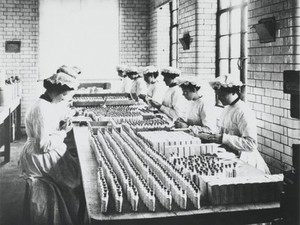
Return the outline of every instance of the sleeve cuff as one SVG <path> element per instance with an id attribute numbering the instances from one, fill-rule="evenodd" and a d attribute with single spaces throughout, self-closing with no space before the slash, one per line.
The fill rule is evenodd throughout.
<path id="1" fill-rule="evenodd" d="M 161 105 L 159 109 L 161 111 L 165 112 L 165 111 L 167 107 L 163 105 Z"/>
<path id="2" fill-rule="evenodd" d="M 57 136 L 58 134 L 63 140 L 66 136 L 66 131 L 62 130 L 61 130 L 57 132 Z"/>
<path id="3" fill-rule="evenodd" d="M 222 144 L 228 144 L 229 140 L 229 135 L 224 133 L 222 136 Z"/>

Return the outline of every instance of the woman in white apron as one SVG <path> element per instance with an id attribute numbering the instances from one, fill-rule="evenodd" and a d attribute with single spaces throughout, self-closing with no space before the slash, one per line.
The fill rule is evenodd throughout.
<path id="1" fill-rule="evenodd" d="M 219 129 L 219 133 L 207 136 L 208 140 L 217 143 L 221 144 L 229 151 L 235 152 L 241 160 L 268 174 L 270 173 L 269 169 L 257 148 L 257 137 L 256 118 L 254 113 L 246 103 L 240 99 L 240 89 L 243 83 L 236 79 L 230 74 L 226 75 L 223 75 L 210 82 L 211 87 L 214 89 L 219 99 L 225 107 L 220 119 Z"/>
<path id="2" fill-rule="evenodd" d="M 72 95 L 72 91 L 76 89 L 78 85 L 76 78 L 78 74 L 75 70 L 69 69 L 68 72 L 59 72 L 44 80 L 44 86 L 46 90 L 29 109 L 26 114 L 25 120 L 26 132 L 28 137 L 20 156 L 19 165 L 21 173 L 27 183 L 24 202 L 24 224 L 79 224 L 82 222 L 79 215 L 83 196 L 81 182 L 80 169 L 78 159 L 69 152 L 64 142 L 66 135 L 71 129 L 71 123 L 69 119 L 61 120 L 63 114 L 59 110 L 58 103 L 69 100 Z"/>
<path id="3" fill-rule="evenodd" d="M 145 82 L 143 78 L 142 79 L 143 75 L 140 72 L 137 67 L 129 67 L 126 69 L 126 73 L 128 77 L 132 80 L 132 86 L 131 84 L 130 94 L 132 98 L 133 99 L 137 102 L 138 102 L 145 98 L 147 91 L 147 87 Z"/>
<path id="4" fill-rule="evenodd" d="M 183 97 L 181 88 L 178 85 L 176 78 L 180 76 L 181 72 L 179 69 L 172 67 L 168 67 L 161 70 L 161 74 L 163 75 L 165 84 L 169 87 L 168 88 L 163 98 L 163 99 L 162 103 L 157 102 L 155 101 L 151 101 L 151 105 L 168 116 L 174 121 L 180 117 L 181 118 L 186 119 L 187 110 L 188 108 L 188 104 L 187 100 Z"/>
<path id="5" fill-rule="evenodd" d="M 213 104 L 210 104 L 203 96 L 199 94 L 199 92 L 201 85 L 198 79 L 190 77 L 182 80 L 179 83 L 183 93 L 183 96 L 189 101 L 190 105 L 188 112 L 186 121 L 180 118 L 175 121 L 175 128 L 188 128 L 194 131 L 197 130 L 202 132 L 211 133 L 211 132 L 216 133 L 216 117 L 213 111 Z"/>
<path id="6" fill-rule="evenodd" d="M 146 66 L 143 72 L 145 82 L 148 84 L 147 90 L 147 94 L 145 98 L 145 102 L 150 105 L 151 105 L 150 101 L 154 101 L 161 104 L 163 100 L 165 92 L 166 92 L 167 88 L 167 87 L 163 81 L 158 79 L 159 73 L 159 69 L 153 66 L 148 66 L 147 68 Z"/>

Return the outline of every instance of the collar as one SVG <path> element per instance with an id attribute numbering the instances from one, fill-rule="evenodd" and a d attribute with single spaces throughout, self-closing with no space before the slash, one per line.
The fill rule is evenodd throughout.
<path id="1" fill-rule="evenodd" d="M 40 98 L 45 100 L 49 102 L 52 102 L 52 100 L 50 96 L 45 92 L 45 93 L 40 96 Z"/>
<path id="2" fill-rule="evenodd" d="M 156 80 L 152 81 L 154 82 L 150 82 L 150 84 L 154 84 L 158 81 Z"/>
<path id="3" fill-rule="evenodd" d="M 240 99 L 240 97 L 237 97 L 230 105 L 232 106 L 236 104 Z"/>
<path id="4" fill-rule="evenodd" d="M 172 87 L 174 87 L 178 84 L 176 83 L 172 83 L 168 86 L 171 88 Z"/>
<path id="5" fill-rule="evenodd" d="M 200 96 L 196 97 L 198 98 L 192 101 L 196 101 L 201 100 L 202 96 L 201 94 Z"/>

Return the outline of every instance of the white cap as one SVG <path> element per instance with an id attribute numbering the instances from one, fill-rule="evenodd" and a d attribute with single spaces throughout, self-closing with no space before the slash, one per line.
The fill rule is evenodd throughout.
<path id="1" fill-rule="evenodd" d="M 116 68 L 117 71 L 123 71 L 124 72 L 127 68 L 128 66 L 124 64 L 119 64 L 121 65 L 117 65 Z"/>
<path id="2" fill-rule="evenodd" d="M 192 85 L 200 88 L 202 85 L 201 80 L 200 82 L 199 78 L 195 77 L 186 77 L 182 79 L 178 79 L 177 81 L 178 85 Z"/>
<path id="3" fill-rule="evenodd" d="M 244 84 L 238 79 L 236 78 L 240 76 L 235 76 L 231 74 L 225 74 L 227 75 L 222 75 L 218 77 L 214 80 L 210 82 L 209 81 L 210 86 L 214 89 L 220 89 L 221 87 L 228 88 L 235 86 L 243 86 Z"/>
<path id="4" fill-rule="evenodd" d="M 45 86 L 45 82 L 49 82 L 53 84 L 59 84 L 68 86 L 68 87 L 76 90 L 79 84 L 77 80 L 78 71 L 73 68 L 70 68 L 65 66 L 64 71 L 58 72 L 55 74 L 54 74 L 48 78 L 44 79 L 44 84 Z"/>
<path id="5" fill-rule="evenodd" d="M 150 73 L 158 73 L 159 71 L 157 67 L 153 66 L 148 66 L 144 68 L 143 73 L 144 75 Z"/>
<path id="6" fill-rule="evenodd" d="M 165 67 L 167 68 L 163 68 L 161 69 L 161 73 L 163 76 L 167 75 L 171 75 L 180 76 L 181 72 L 180 69 L 173 67 Z"/>

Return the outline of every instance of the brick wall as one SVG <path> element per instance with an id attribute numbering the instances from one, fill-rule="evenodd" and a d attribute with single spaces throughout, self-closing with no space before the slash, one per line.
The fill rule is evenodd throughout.
<path id="1" fill-rule="evenodd" d="M 38 76 L 38 71 L 37 67 L 38 57 L 37 51 L 38 47 L 38 0 L 0 0 L 0 70 L 6 71 L 6 77 L 15 76 L 19 76 L 22 81 L 23 88 L 22 93 L 22 116 L 24 119 L 25 110 L 31 103 L 36 94 L 35 86 Z M 9 41 L 11 40 L 17 40 L 21 41 L 21 53 L 5 53 L 5 41 Z"/>
<path id="2" fill-rule="evenodd" d="M 150 17 L 149 9 L 150 7 L 150 0 L 121 0 L 120 3 L 120 62 L 125 64 L 139 66 L 145 66 L 149 65 L 149 51 Z"/>
<path id="3" fill-rule="evenodd" d="M 217 0 L 199 0 L 195 1 L 191 0 L 179 0 L 179 38 L 181 38 L 184 34 L 188 32 L 192 39 L 191 45 L 189 50 L 183 50 L 181 44 L 179 44 L 179 67 L 182 71 L 183 76 L 196 76 L 203 81 L 203 84 L 201 90 L 203 94 L 211 98 L 211 101 L 214 101 L 214 91 L 208 86 L 207 81 L 211 80 L 215 78 L 215 68 L 216 46 L 216 22 Z"/>
<path id="4" fill-rule="evenodd" d="M 275 1 L 263 0 L 249 0 L 249 33 L 248 37 L 249 41 L 248 95 L 248 100 L 256 112 L 256 116 L 258 120 L 258 135 L 259 149 L 274 174 L 291 168 L 292 162 L 292 144 L 300 142 L 300 121 L 290 117 L 290 95 L 283 93 L 283 70 L 300 70 L 300 47 L 299 43 L 300 27 L 300 9 L 298 0 L 279 0 Z M 257 35 L 253 27 L 260 19 L 275 16 L 277 24 L 276 41 L 268 43 L 260 43 Z"/>
<path id="5" fill-rule="evenodd" d="M 157 66 L 157 43 L 157 39 L 158 33 L 157 28 L 158 12 L 155 3 L 157 2 L 153 0 L 151 0 L 150 3 L 150 12 L 149 37 L 149 61 L 150 65 L 154 65 Z"/>

